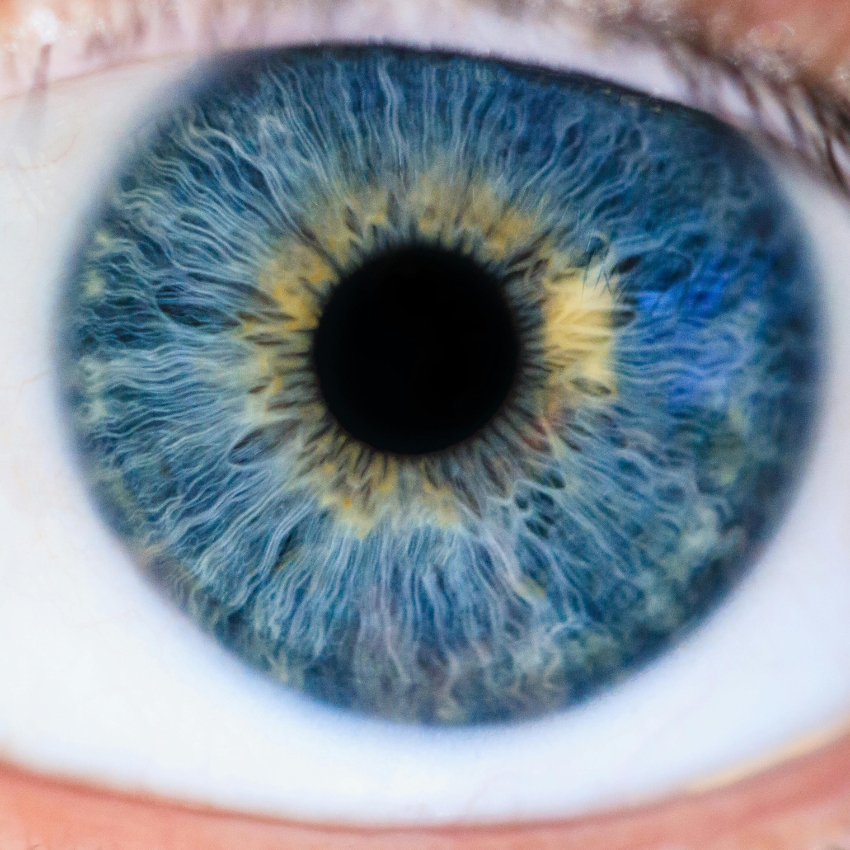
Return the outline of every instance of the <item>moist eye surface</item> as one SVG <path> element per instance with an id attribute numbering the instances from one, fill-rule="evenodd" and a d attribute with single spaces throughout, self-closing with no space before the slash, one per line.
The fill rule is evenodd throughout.
<path id="1" fill-rule="evenodd" d="M 376 47 L 327 47 L 251 54 L 224 64 L 165 111 L 114 176 L 72 267 L 61 312 L 61 370 L 68 421 L 96 502 L 139 564 L 204 630 L 279 681 L 342 707 L 408 722 L 462 724 L 511 720 L 565 708 L 633 671 L 705 616 L 747 567 L 787 502 L 813 418 L 818 352 L 817 293 L 804 238 L 770 168 L 744 137 L 711 117 L 592 79 L 461 56 Z"/>

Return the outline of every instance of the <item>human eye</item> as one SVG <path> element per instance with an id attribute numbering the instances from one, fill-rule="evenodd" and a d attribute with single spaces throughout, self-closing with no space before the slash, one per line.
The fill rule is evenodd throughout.
<path id="1" fill-rule="evenodd" d="M 541 798 L 551 792 L 544 789 L 543 782 L 558 785 L 558 793 L 570 778 L 558 773 L 552 760 L 535 761 L 547 748 L 557 756 L 554 760 L 575 759 L 583 751 L 587 760 L 605 763 L 600 751 L 593 746 L 613 736 L 618 748 L 628 739 L 631 753 L 627 760 L 637 758 L 638 751 L 646 758 L 685 739 L 690 747 L 697 736 L 696 729 L 716 731 L 720 724 L 710 723 L 704 716 L 693 727 L 686 724 L 674 731 L 662 728 L 669 725 L 672 716 L 696 713 L 696 703 L 723 709 L 723 700 L 712 704 L 704 690 L 693 688 L 698 679 L 706 676 L 706 670 L 712 669 L 712 677 L 718 675 L 719 669 L 731 665 L 731 659 L 736 654 L 746 658 L 743 667 L 739 667 L 737 683 L 746 699 L 754 696 L 759 687 L 752 686 L 754 681 L 759 681 L 751 666 L 756 664 L 759 655 L 746 655 L 741 648 L 756 646 L 774 664 L 780 656 L 773 643 L 788 628 L 764 629 L 762 644 L 754 644 L 752 632 L 781 620 L 780 611 L 787 616 L 796 616 L 797 607 L 790 604 L 799 600 L 790 598 L 788 590 L 778 590 L 774 582 L 773 596 L 763 597 L 742 620 L 730 622 L 729 606 L 720 611 L 700 631 L 690 646 L 709 635 L 720 641 L 715 650 L 714 667 L 694 667 L 694 657 L 687 656 L 688 646 L 669 656 L 668 674 L 671 666 L 678 666 L 678 673 L 686 674 L 688 666 L 697 674 L 691 678 L 691 690 L 679 680 L 667 680 L 667 690 L 648 697 L 649 684 L 659 685 L 663 672 L 663 664 L 636 678 L 632 688 L 644 688 L 640 742 L 623 726 L 607 725 L 618 718 L 621 723 L 630 710 L 624 702 L 609 702 L 608 715 L 605 717 L 605 706 L 600 703 L 590 703 L 535 725 L 481 730 L 467 728 L 450 732 L 416 729 L 410 727 L 385 728 L 357 718 L 339 716 L 327 708 L 300 700 L 236 665 L 229 658 L 201 640 L 184 621 L 159 604 L 149 590 L 129 577 L 129 569 L 118 579 L 119 586 L 110 603 L 97 594 L 110 593 L 108 586 L 113 577 L 115 564 L 129 565 L 126 554 L 112 543 L 111 538 L 96 531 L 97 522 L 86 505 L 83 490 L 64 490 L 64 500 L 59 500 L 60 512 L 56 502 L 48 503 L 48 510 L 57 515 L 63 532 L 68 535 L 63 542 L 54 537 L 49 560 L 60 567 L 51 578 L 38 580 L 37 593 L 30 587 L 29 592 L 33 605 L 44 606 L 46 598 L 51 598 L 45 583 L 73 582 L 78 577 L 66 569 L 68 562 L 56 546 L 76 547 L 78 554 L 98 551 L 102 557 L 89 559 L 86 568 L 91 570 L 90 577 L 95 597 L 80 599 L 71 595 L 71 590 L 53 598 L 49 605 L 60 622 L 70 623 L 71 631 L 78 637 L 88 634 L 82 643 L 56 641 L 48 628 L 43 633 L 50 645 L 48 650 L 65 670 L 64 686 L 77 690 L 85 698 L 77 704 L 78 710 L 85 705 L 94 714 L 98 707 L 90 704 L 103 701 L 99 724 L 88 718 L 89 739 L 76 739 L 86 751 L 84 760 L 96 752 L 99 765 L 89 760 L 87 768 L 76 770 L 69 766 L 79 753 L 65 756 L 56 761 L 53 755 L 25 751 L 16 737 L 23 727 L 7 721 L 12 732 L 7 735 L 9 755 L 26 763 L 126 786 L 132 783 L 173 796 L 188 796 L 196 800 L 282 814 L 306 816 L 310 815 L 328 819 L 452 821 L 459 818 L 467 820 L 497 820 L 505 817 L 558 816 L 580 810 L 575 800 L 564 805 L 563 799 L 549 808 L 539 808 Z M 177 761 L 170 762 L 168 769 L 172 774 L 163 783 L 154 776 L 144 777 L 143 772 L 151 769 L 140 760 L 139 746 L 134 749 L 131 741 L 117 745 L 124 766 L 116 767 L 103 741 L 110 740 L 117 744 L 117 736 L 127 735 L 127 728 L 114 721 L 133 712 L 130 702 L 144 699 L 140 686 L 156 694 L 155 700 L 148 699 L 144 711 L 136 713 L 143 721 L 137 728 L 155 736 L 145 741 L 144 747 L 161 746 L 164 739 L 171 736 L 169 745 L 184 755 L 188 753 L 180 739 L 193 726 L 200 729 L 189 749 L 197 749 L 210 746 L 211 730 L 226 728 L 233 741 L 232 748 L 240 751 L 236 759 L 243 759 L 236 772 L 260 769 L 252 787 L 240 786 L 233 776 L 221 773 L 226 760 L 219 758 L 219 752 L 194 762 L 198 770 L 188 784 L 178 785 L 184 778 L 177 775 L 182 767 Z M 373 809 L 356 811 L 354 803 L 365 803 L 350 797 L 335 812 L 327 801 L 344 792 L 345 784 L 361 783 L 355 796 L 366 797 L 363 790 L 364 778 L 369 772 L 355 770 L 346 774 L 344 767 L 359 767 L 355 763 L 365 756 L 380 768 L 373 773 L 373 790 L 380 796 L 388 784 L 386 777 L 392 775 L 396 784 L 403 785 L 407 780 L 408 797 L 403 796 L 394 814 Z M 290 797 L 287 805 L 274 801 L 274 793 L 261 800 L 265 779 L 279 782 L 281 771 L 269 771 L 269 761 L 260 753 L 286 737 L 289 749 L 278 750 L 278 763 L 283 760 L 290 765 L 299 764 L 299 770 L 313 772 L 297 776 L 289 770 L 289 785 L 314 783 L 315 794 L 311 800 L 308 793 L 300 798 Z M 478 810 L 466 803 L 466 811 L 450 810 L 447 815 L 432 814 L 447 798 L 458 793 L 447 784 L 453 776 L 463 776 L 464 771 L 478 771 L 478 795 L 487 798 Z M 510 771 L 525 770 L 528 778 L 535 776 L 537 792 L 524 811 L 516 798 L 510 799 L 513 785 L 496 782 L 491 778 L 510 764 Z M 841 635 L 829 633 L 840 620 L 829 620 L 825 628 L 808 638 L 812 641 L 801 650 L 800 634 L 793 634 L 793 643 L 804 664 L 794 671 L 796 676 L 804 669 L 811 656 L 817 654 L 823 644 L 828 642 L 833 651 L 842 646 Z M 769 570 L 762 564 L 757 569 L 752 580 L 736 599 L 753 598 L 753 584 L 770 574 L 776 583 L 781 578 L 781 587 L 794 586 L 794 570 L 799 570 L 800 561 L 786 555 L 777 561 L 786 564 L 784 569 Z M 102 670 L 88 678 L 97 657 L 97 644 L 115 641 L 107 649 L 120 688 L 131 699 L 122 701 L 120 695 L 103 689 Z M 830 221 L 841 219 L 843 209 L 837 201 L 832 201 L 827 192 L 815 193 L 816 201 L 806 206 L 805 193 L 810 190 L 799 188 L 801 207 L 807 214 L 802 218 L 811 227 L 819 205 L 822 224 L 825 210 Z M 827 663 L 815 669 L 821 677 L 838 679 L 839 685 L 827 694 L 827 708 L 818 705 L 816 711 L 837 716 L 846 704 L 846 693 L 841 688 L 840 663 L 830 667 Z M 27 633 L 27 624 L 38 615 L 20 602 L 21 596 L 7 595 L 9 609 L 6 622 L 15 624 L 16 632 Z M 820 574 L 821 584 L 810 592 L 807 604 L 814 604 L 814 600 L 828 595 L 833 607 L 841 601 L 839 579 L 830 571 Z M 430 815 L 408 814 L 417 801 L 422 805 L 422 789 L 433 788 L 435 780 L 449 790 L 442 803 L 432 798 Z M 174 707 L 175 703 L 164 701 L 176 693 L 184 715 L 177 724 L 164 723 L 166 713 L 158 705 Z M 620 785 L 620 798 L 610 792 L 617 782 L 595 800 L 578 797 L 582 805 L 606 805 L 625 801 Z M 38 436 L 38 447 L 33 447 L 32 459 L 42 456 L 42 437 L 45 445 L 51 439 L 56 446 L 57 435 L 39 434 L 36 424 L 28 438 L 32 444 Z M 759 704 L 759 710 L 750 709 L 750 717 L 758 720 L 758 725 L 763 725 L 765 705 L 776 702 L 776 680 L 773 683 L 774 690 L 767 691 L 767 701 Z M 813 514 L 801 511 L 798 505 L 785 521 L 800 530 Z M 39 289 L 46 300 L 36 305 L 38 316 L 47 316 L 51 297 L 55 298 L 55 290 Z M 64 701 L 61 714 L 55 714 L 50 722 L 71 725 L 73 714 Z M 31 149 L 14 147 L 14 155 L 24 167 L 21 171 L 33 166 L 27 160 L 36 144 Z M 20 123 L 28 132 L 37 126 L 38 104 Z M 135 655 L 120 636 L 133 631 L 132 622 L 143 623 L 130 642 L 135 641 Z M 801 484 L 798 502 L 813 495 L 810 473 Z M 29 567 L 33 556 L 22 545 L 16 553 L 16 561 Z M 839 286 L 829 293 L 829 306 L 835 313 L 840 302 Z M 16 476 L 16 486 L 21 486 L 21 500 L 27 490 L 30 506 L 35 505 L 32 485 L 21 485 Z M 214 700 L 216 711 L 206 715 L 198 713 L 201 702 Z M 683 701 L 658 712 L 658 703 L 676 695 Z M 139 79 L 142 73 L 120 77 L 121 70 L 113 72 L 123 83 L 117 83 L 123 93 L 130 78 Z M 250 740 L 241 735 L 247 723 L 255 723 L 258 734 Z M 629 773 L 622 769 L 622 760 L 607 763 L 618 778 Z M 55 245 L 56 262 L 67 260 L 67 245 Z M 199 790 L 197 785 L 191 786 L 199 777 L 205 782 L 218 780 L 218 786 Z M 26 348 L 11 349 L 10 361 L 22 362 Z M 587 784 L 588 769 L 574 773 L 573 782 Z M 233 441 L 233 449 L 244 452 L 253 442 Z M 62 148 L 53 146 L 50 153 L 60 164 L 63 161 Z M 66 468 L 68 461 L 58 454 L 53 455 L 57 468 Z M 165 304 L 166 310 L 184 309 L 186 305 L 176 301 Z M 705 749 L 700 757 L 703 765 L 723 766 L 723 757 L 718 762 L 705 761 Z M 52 173 L 51 184 L 56 189 L 60 187 L 58 168 Z M 31 347 L 29 365 L 44 358 Z M 625 796 L 646 794 L 646 788 L 628 789 Z M 110 149 L 103 145 L 95 152 L 97 156 L 111 156 Z M 46 198 L 67 216 L 67 210 L 59 205 L 56 195 Z M 9 516 L 21 517 L 20 506 L 10 505 Z M 154 633 L 157 651 L 152 659 L 148 648 Z M 81 531 L 70 527 L 79 523 L 87 528 L 86 536 L 77 536 Z M 731 715 L 740 714 L 741 703 L 731 703 Z M 26 385 L 19 377 L 12 382 L 18 392 Z M 796 545 L 801 548 L 809 538 L 804 534 L 796 539 Z M 777 743 L 775 732 L 769 732 L 762 740 Z M 44 115 L 56 115 L 57 108 L 49 103 Z M 817 574 L 818 564 L 808 567 L 808 579 Z M 791 534 L 787 527 L 780 533 L 780 540 L 788 540 Z M 154 678 L 142 680 L 140 670 L 147 669 Z M 813 617 L 797 621 L 811 629 Z M 821 559 L 835 570 L 835 557 Z M 321 740 L 324 756 L 310 741 Z M 53 742 L 68 747 L 68 738 L 63 742 L 60 734 Z M 105 74 L 95 85 L 110 85 Z M 500 812 L 493 807 L 501 801 L 508 807 Z M 32 655 L 39 655 L 36 639 L 32 644 Z M 54 272 L 45 276 L 55 283 L 58 275 Z M 43 341 L 44 335 L 32 334 L 33 341 Z M 477 60 L 467 60 L 480 70 L 483 66 Z M 731 754 L 726 763 L 740 758 L 740 754 Z M 370 529 L 355 529 L 357 533 L 367 535 Z M 217 690 L 209 690 L 211 682 L 218 681 Z M 721 638 L 721 627 L 732 628 Z M 114 608 L 114 603 L 125 606 L 123 612 Z M 182 319 L 192 320 L 192 315 L 183 312 Z M 27 454 L 26 465 L 41 462 L 30 459 Z M 511 754 L 520 757 L 512 762 L 506 760 Z M 482 45 L 467 45 L 468 48 L 481 50 Z M 205 715 L 209 725 L 197 722 Z M 811 720 L 816 726 L 822 719 L 820 716 Z M 108 170 L 88 172 L 100 176 Z M 781 660 L 790 664 L 793 654 Z M 600 771 L 595 780 L 604 784 Z M 148 102 L 141 96 L 138 102 L 142 106 Z M 41 227 L 47 219 L 39 213 Z M 792 678 L 786 670 L 784 684 Z M 754 734 L 750 725 L 743 734 Z M 596 276 L 603 281 L 603 267 Z M 596 725 L 596 739 L 589 727 Z M 114 94 L 102 96 L 114 102 Z M 652 729 L 660 740 L 652 741 Z M 816 244 L 824 254 L 826 249 L 817 241 Z M 827 605 L 818 609 L 822 613 L 831 607 Z M 128 764 L 131 773 L 121 773 Z M 19 700 L 16 705 L 26 705 L 26 700 Z M 79 689 L 88 688 L 88 694 L 82 694 Z M 92 143 L 81 146 L 90 151 Z M 765 618 L 765 611 L 770 610 L 772 616 Z M 572 745 L 563 743 L 572 736 Z M 254 748 L 247 760 L 244 754 Z M 808 185 L 801 174 L 801 185 Z M 9 582 L 9 588 L 16 589 L 14 582 Z M 49 734 L 38 742 L 49 741 Z M 366 800 L 365 807 L 376 806 Z M 762 619 L 753 613 L 758 608 Z M 599 717 L 606 718 L 600 727 Z M 35 200 L 43 204 L 44 196 Z M 296 747 L 291 746 L 292 739 L 296 739 Z M 797 718 L 791 721 L 791 725 L 798 724 Z M 747 755 L 758 755 L 747 749 Z M 56 682 L 49 676 L 51 687 Z M 40 410 L 47 417 L 47 408 Z M 325 800 L 316 800 L 322 793 Z M 807 688 L 812 680 L 806 678 Z M 141 717 L 147 711 L 150 717 Z"/>

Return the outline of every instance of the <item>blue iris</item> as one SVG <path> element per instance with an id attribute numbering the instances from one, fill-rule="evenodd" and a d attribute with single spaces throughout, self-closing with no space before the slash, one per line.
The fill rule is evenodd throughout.
<path id="1" fill-rule="evenodd" d="M 564 707 L 628 673 L 703 616 L 744 569 L 780 515 L 806 442 L 816 391 L 816 284 L 798 225 L 769 168 L 743 136 L 709 116 L 589 78 L 458 56 L 377 47 L 323 48 L 252 54 L 224 64 L 163 114 L 113 180 L 72 271 L 63 313 L 62 371 L 70 423 L 97 503 L 140 564 L 197 623 L 237 653 L 285 683 L 340 706 L 409 722 L 467 723 L 514 719 Z"/>

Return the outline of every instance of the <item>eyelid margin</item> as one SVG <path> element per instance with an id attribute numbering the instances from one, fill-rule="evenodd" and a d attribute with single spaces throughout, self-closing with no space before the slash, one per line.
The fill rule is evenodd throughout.
<path id="1" fill-rule="evenodd" d="M 804 846 L 844 848 L 850 838 L 850 735 L 821 750 L 724 789 L 676 798 L 653 806 L 559 822 L 480 827 L 371 829 L 267 820 L 101 790 L 80 784 L 71 784 L 0 764 L 0 845 L 7 847 L 48 847 L 52 850 L 101 846 L 119 847 L 123 850 L 174 850 L 198 847 L 207 850 L 307 850 L 321 846 L 325 850 L 537 850 L 661 850 L 674 846 L 679 850 L 730 850 L 769 846 L 775 850 L 790 850 Z"/>

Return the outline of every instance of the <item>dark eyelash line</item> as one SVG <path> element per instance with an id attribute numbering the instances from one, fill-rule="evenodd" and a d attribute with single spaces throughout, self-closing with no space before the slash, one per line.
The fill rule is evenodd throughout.
<path id="1" fill-rule="evenodd" d="M 653 47 L 661 53 L 673 71 L 681 77 L 687 89 L 687 105 L 709 112 L 756 137 L 763 143 L 813 169 L 844 195 L 850 196 L 850 99 L 838 92 L 832 84 L 813 78 L 804 66 L 775 51 L 762 51 L 758 57 L 738 52 L 720 53 L 703 31 L 680 24 L 672 29 L 667 21 L 663 26 L 636 13 L 616 19 L 601 17 L 597 26 L 605 33 L 636 44 Z M 734 102 L 744 107 L 744 116 L 733 108 Z"/>
<path id="2" fill-rule="evenodd" d="M 504 14 L 519 16 L 547 12 L 586 22 L 595 34 L 659 51 L 671 69 L 681 77 L 687 88 L 687 105 L 709 112 L 754 136 L 763 143 L 813 169 L 844 195 L 850 196 L 850 97 L 838 91 L 834 84 L 813 77 L 805 65 L 778 50 L 759 47 L 758 54 L 740 49 L 724 52 L 714 44 L 696 19 L 675 19 L 670 15 L 658 14 L 636 2 L 626 9 L 602 2 L 593 10 L 566 9 L 560 0 L 477 0 L 479 5 L 495 7 Z M 733 99 L 745 106 L 746 114 L 742 116 L 729 108 Z"/>
<path id="3" fill-rule="evenodd" d="M 759 69 L 732 59 L 705 58 L 692 51 L 689 55 L 680 49 L 679 55 L 671 58 L 678 60 L 677 69 L 684 73 L 697 106 L 727 119 L 720 92 L 724 83 L 731 83 L 743 97 L 750 111 L 753 129 L 767 141 L 783 149 L 789 149 L 811 165 L 845 195 L 850 195 L 850 104 L 821 83 L 810 81 L 802 77 L 772 78 Z"/>

